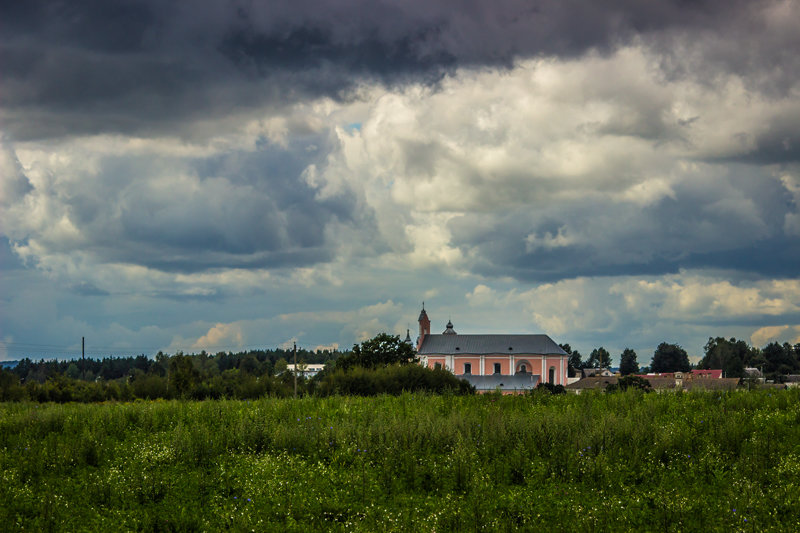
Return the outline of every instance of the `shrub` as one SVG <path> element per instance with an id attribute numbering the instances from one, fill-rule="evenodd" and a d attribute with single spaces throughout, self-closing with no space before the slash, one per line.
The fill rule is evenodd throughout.
<path id="1" fill-rule="evenodd" d="M 609 392 L 622 391 L 630 389 L 641 390 L 645 392 L 650 392 L 653 390 L 648 380 L 640 376 L 628 375 L 619 378 L 617 384 L 610 384 L 606 387 L 606 391 Z"/>
<path id="2" fill-rule="evenodd" d="M 367 369 L 360 367 L 355 367 L 347 371 L 337 370 L 327 375 L 321 380 L 316 388 L 319 395 L 326 396 L 335 394 L 344 395 L 371 396 L 381 394 L 387 394 L 398 395 L 404 392 L 423 391 L 437 393 L 452 392 L 458 394 L 474 394 L 474 387 L 464 380 L 459 379 L 449 372 L 441 369 L 431 369 L 413 364 L 411 365 L 394 365 L 373 369 Z"/>
<path id="3" fill-rule="evenodd" d="M 535 390 L 538 392 L 548 392 L 552 394 L 565 394 L 566 391 L 563 385 L 559 384 L 555 385 L 552 383 L 543 383 L 538 384 Z M 534 391 L 530 391 L 533 393 Z"/>

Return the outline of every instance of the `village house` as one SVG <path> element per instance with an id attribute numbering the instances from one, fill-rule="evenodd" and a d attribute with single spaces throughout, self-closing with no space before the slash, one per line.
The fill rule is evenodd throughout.
<path id="1" fill-rule="evenodd" d="M 546 334 L 458 334 L 449 320 L 442 334 L 431 334 L 431 323 L 423 306 L 419 319 L 419 337 L 417 341 L 417 354 L 422 365 L 431 368 L 443 368 L 468 381 L 480 392 L 499 390 L 506 394 L 520 393 L 534 388 L 540 383 L 550 383 L 557 385 L 567 385 L 568 355 Z"/>
<path id="2" fill-rule="evenodd" d="M 614 375 L 614 374 L 610 369 L 606 368 L 582 368 L 581 371 L 581 378 L 594 377 L 610 377 Z"/>

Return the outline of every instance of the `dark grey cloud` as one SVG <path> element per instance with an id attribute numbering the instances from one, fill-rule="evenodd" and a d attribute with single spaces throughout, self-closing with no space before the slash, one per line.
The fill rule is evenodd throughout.
<path id="1" fill-rule="evenodd" d="M 17 255 L 13 253 L 10 240 L 5 236 L 0 236 L 0 266 L 4 272 L 8 272 L 12 270 L 19 270 L 24 269 L 24 266 Z"/>
<path id="2" fill-rule="evenodd" d="M 304 169 L 313 159 L 305 149 L 310 137 L 301 137 L 284 149 L 269 145 L 255 151 L 233 151 L 185 160 L 168 156 L 110 155 L 99 157 L 92 172 L 77 180 L 64 179 L 52 188 L 27 191 L 33 196 L 31 205 L 48 205 L 31 216 L 18 208 L 11 220 L 21 242 L 36 241 L 47 255 L 70 254 L 80 249 L 98 263 L 140 265 L 162 271 L 188 273 L 224 268 L 275 268 L 305 266 L 330 261 L 341 244 L 328 229 L 331 224 L 350 229 L 365 246 L 380 249 L 381 243 L 376 231 L 371 209 L 361 204 L 356 191 L 349 190 L 324 198 L 301 177 Z M 51 234 L 51 229 L 68 220 L 72 229 L 66 239 L 62 233 Z M 322 154 L 327 152 L 325 137 L 317 136 L 312 139 Z M 79 166 L 77 172 L 86 173 L 85 169 Z"/>
<path id="3" fill-rule="evenodd" d="M 623 204 L 602 204 L 595 202 L 566 203 L 541 210 L 515 209 L 500 216 L 493 214 L 472 214 L 452 219 L 449 225 L 455 245 L 474 261 L 472 269 L 490 277 L 509 276 L 526 281 L 550 281 L 581 276 L 656 275 L 675 273 L 683 269 L 727 270 L 758 277 L 791 277 L 796 275 L 800 254 L 796 237 L 784 232 L 785 214 L 798 211 L 788 190 L 777 180 L 764 175 L 755 167 L 737 166 L 723 179 L 713 183 L 688 181 L 675 186 L 674 197 L 666 197 L 652 205 L 643 207 Z"/>
<path id="4" fill-rule="evenodd" d="M 751 141 L 755 148 L 733 159 L 739 161 L 750 162 L 756 164 L 786 164 L 800 161 L 800 109 L 794 108 L 768 122 L 766 130 L 750 134 L 743 134 L 743 141 Z"/>
<path id="5" fill-rule="evenodd" d="M 697 34 L 708 40 L 709 61 L 717 69 L 735 69 L 755 78 L 759 72 L 771 72 L 770 81 L 790 88 L 796 81 L 797 33 L 776 32 L 759 21 L 758 13 L 773 2 L 719 1 L 642 3 L 623 0 L 580 2 L 506 0 L 488 3 L 477 1 L 447 2 L 300 1 L 263 3 L 210 1 L 179 4 L 150 1 L 79 1 L 33 0 L 24 2 L 5 2 L 0 8 L 0 20 L 4 21 L 0 50 L 4 72 L 0 85 L 4 126 L 17 139 L 108 131 L 135 132 L 180 128 L 185 121 L 224 115 L 256 106 L 277 105 L 319 95 L 345 98 L 364 81 L 394 84 L 413 80 L 431 84 L 457 66 L 509 66 L 515 58 L 538 56 L 575 57 L 589 50 L 605 51 L 636 40 L 651 40 L 664 55 L 665 70 L 674 75 L 703 74 L 709 65 L 688 63 L 682 56 L 672 55 L 683 38 Z M 751 34 L 750 44 L 745 50 L 728 36 Z"/>
<path id="6" fill-rule="evenodd" d="M 83 296 L 107 296 L 111 293 L 103 289 L 98 288 L 97 286 L 92 283 L 88 282 L 79 282 L 81 283 L 74 284 L 71 288 L 72 291 L 78 295 Z"/>
<path id="7" fill-rule="evenodd" d="M 19 161 L 14 151 L 2 137 L 0 137 L 0 213 L 5 208 L 22 199 L 27 194 L 33 190 L 33 187 L 25 174 Z"/>

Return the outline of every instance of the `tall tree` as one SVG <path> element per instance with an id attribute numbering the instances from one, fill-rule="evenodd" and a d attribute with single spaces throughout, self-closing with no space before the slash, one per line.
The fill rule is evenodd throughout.
<path id="1" fill-rule="evenodd" d="M 179 353 L 169 359 L 168 384 L 169 388 L 174 396 L 179 397 L 183 397 L 187 395 L 195 385 L 198 377 L 197 373 L 193 365 L 191 356 L 187 356 Z"/>
<path id="2" fill-rule="evenodd" d="M 639 367 L 636 353 L 633 349 L 625 348 L 620 357 L 620 372 L 623 376 L 639 372 Z"/>
<path id="3" fill-rule="evenodd" d="M 744 341 L 733 338 L 727 339 L 720 337 L 709 339 L 705 346 L 705 355 L 698 364 L 698 367 L 704 369 L 721 369 L 726 377 L 744 377 L 744 367 L 753 364 L 759 364 L 759 356 L 758 351 L 751 347 Z"/>
<path id="4" fill-rule="evenodd" d="M 771 342 L 760 351 L 766 360 L 767 364 L 764 372 L 772 374 L 790 374 L 798 369 L 798 362 L 794 354 L 794 350 L 791 344 L 785 343 L 782 345 L 776 342 Z"/>
<path id="5" fill-rule="evenodd" d="M 288 367 L 288 363 L 286 359 L 280 356 L 275 363 L 274 368 L 274 372 L 276 376 L 286 371 Z"/>
<path id="6" fill-rule="evenodd" d="M 609 352 L 602 346 L 593 350 L 590 355 L 586 366 L 590 368 L 606 368 L 610 367 L 611 363 L 611 357 Z"/>
<path id="7" fill-rule="evenodd" d="M 581 353 L 577 350 L 572 350 L 570 344 L 562 344 L 558 345 L 568 354 L 568 377 L 575 377 L 578 371 L 583 367 L 583 363 L 581 359 Z"/>
<path id="8" fill-rule="evenodd" d="M 382 367 L 394 364 L 406 364 L 416 360 L 414 349 L 411 345 L 402 341 L 398 335 L 392 335 L 385 333 L 381 333 L 373 338 L 365 341 L 358 345 L 354 345 L 351 353 L 337 359 L 336 368 L 347 370 L 354 367 L 373 368 Z"/>
<path id="9" fill-rule="evenodd" d="M 691 370 L 691 365 L 689 361 L 687 352 L 679 345 L 662 342 L 655 351 L 650 366 L 651 371 L 656 373 L 669 372 L 687 372 Z"/>

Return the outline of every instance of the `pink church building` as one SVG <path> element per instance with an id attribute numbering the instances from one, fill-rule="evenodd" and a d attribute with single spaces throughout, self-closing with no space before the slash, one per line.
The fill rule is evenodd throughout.
<path id="1" fill-rule="evenodd" d="M 567 386 L 568 355 L 546 334 L 458 334 L 449 320 L 443 334 L 431 334 L 431 323 L 423 306 L 419 319 L 419 337 L 417 341 L 417 354 L 421 364 L 430 368 L 442 367 L 450 371 L 460 378 L 468 380 L 480 392 L 500 390 L 504 393 L 520 393 L 535 388 L 540 382 Z"/>

